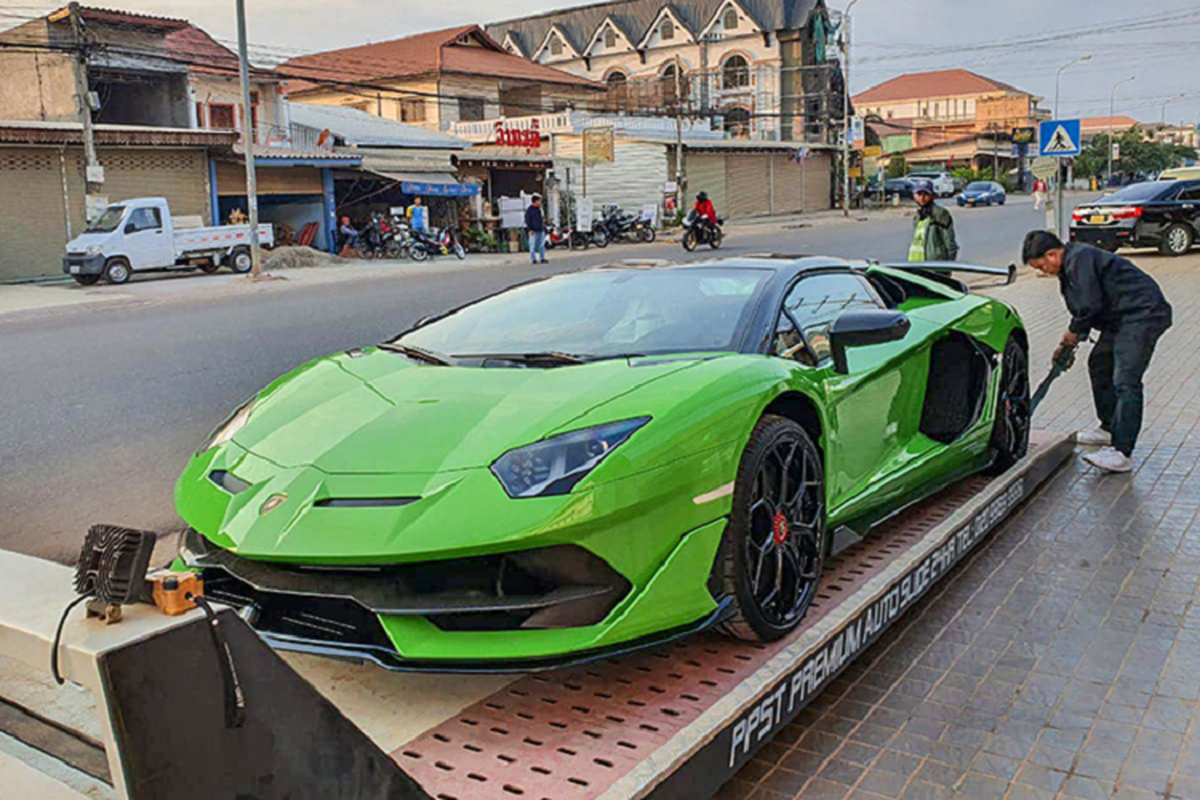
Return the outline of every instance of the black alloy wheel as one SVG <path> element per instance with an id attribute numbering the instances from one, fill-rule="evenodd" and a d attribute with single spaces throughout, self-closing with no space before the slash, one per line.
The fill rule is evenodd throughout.
<path id="1" fill-rule="evenodd" d="M 717 586 L 736 600 L 736 614 L 721 624 L 722 632 L 744 640 L 774 641 L 788 634 L 801 623 L 818 590 L 826 544 L 826 512 L 821 454 L 806 431 L 792 419 L 767 415 L 759 422 L 744 453 L 734 491 L 732 516 L 714 568 Z"/>
<path id="2" fill-rule="evenodd" d="M 991 441 L 991 448 L 994 456 L 992 472 L 1003 472 L 1022 459 L 1027 454 L 1032 423 L 1028 358 L 1025 350 L 1016 339 L 1010 339 L 1003 353 L 999 392 Z"/>

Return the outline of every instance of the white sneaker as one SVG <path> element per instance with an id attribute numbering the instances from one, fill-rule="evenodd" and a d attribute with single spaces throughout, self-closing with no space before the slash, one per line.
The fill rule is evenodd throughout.
<path id="1" fill-rule="evenodd" d="M 1131 459 L 1113 448 L 1108 447 L 1098 452 L 1085 455 L 1084 460 L 1096 468 L 1113 473 L 1129 473 L 1132 469 L 1132 463 Z"/>
<path id="2" fill-rule="evenodd" d="M 1096 446 L 1109 447 L 1112 443 L 1112 437 L 1111 433 L 1099 427 L 1093 429 L 1078 431 L 1076 434 L 1076 443 L 1083 446 Z"/>

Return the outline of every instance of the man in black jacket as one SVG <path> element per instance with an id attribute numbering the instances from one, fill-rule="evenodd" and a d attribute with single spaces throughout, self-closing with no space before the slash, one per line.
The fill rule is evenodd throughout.
<path id="1" fill-rule="evenodd" d="M 525 225 L 529 239 L 529 249 L 533 264 L 542 263 L 547 263 L 546 254 L 546 227 L 544 213 L 542 209 L 542 198 L 535 194 L 525 212 Z"/>
<path id="2" fill-rule="evenodd" d="M 1086 244 L 1071 243 L 1064 245 L 1053 233 L 1033 230 L 1025 239 L 1022 259 L 1033 268 L 1059 279 L 1061 291 L 1072 318 L 1054 357 L 1064 348 L 1074 348 L 1095 329 L 1101 334 L 1089 358 L 1089 371 L 1100 428 L 1077 434 L 1079 444 L 1104 446 L 1104 450 L 1084 456 L 1091 465 L 1110 472 L 1129 472 L 1132 467 L 1131 457 L 1141 429 L 1143 416 L 1143 379 L 1158 341 L 1172 323 L 1172 309 L 1157 283 L 1130 261 Z"/>

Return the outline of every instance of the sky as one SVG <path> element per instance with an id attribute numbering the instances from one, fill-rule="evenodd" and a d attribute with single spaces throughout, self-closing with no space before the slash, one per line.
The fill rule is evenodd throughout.
<path id="1" fill-rule="evenodd" d="M 1200 0 L 914 0 L 860 0 L 852 11 L 851 87 L 855 93 L 900 74 L 932 69 L 965 68 L 1045 97 L 1044 107 L 1053 110 L 1056 70 L 1075 58 L 1090 55 L 1092 60 L 1064 71 L 1061 82 L 1061 117 L 1107 116 L 1113 85 L 1132 75 L 1135 81 L 1118 89 L 1116 111 L 1146 122 L 1159 122 L 1164 112 L 1171 123 L 1200 121 Z M 283 56 L 394 38 L 417 32 L 473 22 L 484 23 L 583 3 L 568 0 L 506 0 L 502 3 L 467 0 L 248 0 L 248 37 L 262 56 Z M 88 0 L 87 4 L 186 18 L 222 40 L 236 36 L 235 0 Z M 33 0 L 0 0 L 0 23 L 49 11 L 55 4 Z M 1160 23 L 1153 18 L 1188 10 L 1197 13 L 1190 17 Z M 829 0 L 830 9 L 843 9 L 845 0 Z M 1045 36 L 1053 39 L 1041 43 L 1029 40 Z"/>

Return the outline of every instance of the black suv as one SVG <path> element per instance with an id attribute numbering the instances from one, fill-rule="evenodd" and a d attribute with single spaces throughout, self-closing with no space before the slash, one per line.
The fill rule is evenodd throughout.
<path id="1" fill-rule="evenodd" d="M 1121 247 L 1156 247 L 1165 255 L 1178 256 L 1186 254 L 1196 242 L 1200 228 L 1200 180 L 1173 180 L 1141 183 L 1130 185 L 1111 195 L 1076 207 L 1072 216 L 1070 239 L 1114 251 Z"/>

